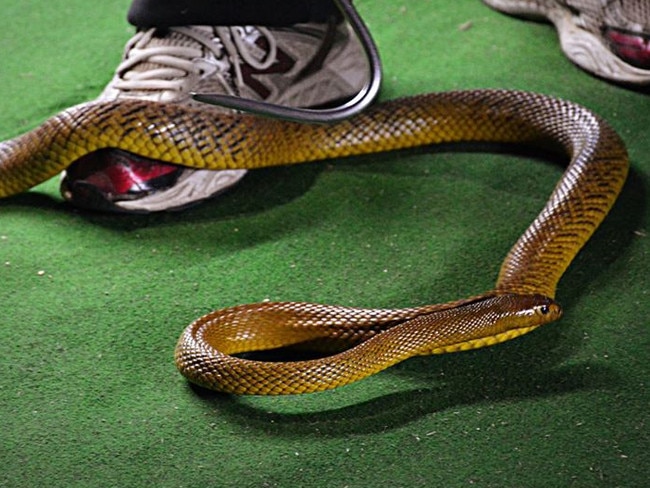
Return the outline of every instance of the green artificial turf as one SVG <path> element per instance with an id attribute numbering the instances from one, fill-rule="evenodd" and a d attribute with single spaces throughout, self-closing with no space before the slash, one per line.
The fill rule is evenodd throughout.
<path id="1" fill-rule="evenodd" d="M 553 27 L 499 15 L 476 0 L 355 1 L 374 34 L 384 59 L 384 98 L 448 89 L 490 87 L 527 89 L 577 101 L 606 118 L 626 140 L 632 160 L 631 175 L 614 210 L 562 279 L 556 296 L 566 310 L 562 320 L 512 342 L 472 352 L 412 359 L 359 383 L 328 392 L 287 398 L 236 398 L 191 388 L 175 370 L 172 350 L 183 328 L 199 315 L 216 308 L 266 299 L 310 301 L 369 307 L 399 307 L 457 299 L 490 289 L 505 253 L 538 212 L 562 172 L 554 162 L 535 156 L 448 148 L 368 157 L 251 172 L 240 185 L 217 199 L 184 212 L 145 216 L 117 216 L 80 211 L 61 202 L 56 178 L 25 194 L 0 202 L 0 486 L 17 487 L 429 487 L 644 487 L 650 475 L 649 394 L 649 306 L 648 183 L 650 171 L 650 102 L 647 94 L 598 80 L 575 67 L 561 54 Z M 109 80 L 132 30 L 124 20 L 129 1 L 4 0 L 0 63 L 0 140 L 15 136 L 69 105 L 94 98 Z"/>

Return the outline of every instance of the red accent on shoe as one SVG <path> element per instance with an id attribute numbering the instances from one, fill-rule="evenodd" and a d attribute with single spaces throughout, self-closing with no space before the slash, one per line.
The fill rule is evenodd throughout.
<path id="1" fill-rule="evenodd" d="M 605 35 L 609 42 L 611 47 L 615 54 L 628 63 L 639 68 L 646 69 L 650 69 L 650 39 L 638 34 L 635 34 L 612 28 L 605 29 Z"/>
<path id="2" fill-rule="evenodd" d="M 137 195 L 147 194 L 171 187 L 182 170 L 181 167 L 152 160 L 119 150 L 104 150 L 89 155 L 79 160 L 67 170 L 67 178 L 74 182 L 70 190 L 74 193 L 74 184 L 91 185 L 104 194 L 107 199 L 114 201 L 130 199 Z"/>

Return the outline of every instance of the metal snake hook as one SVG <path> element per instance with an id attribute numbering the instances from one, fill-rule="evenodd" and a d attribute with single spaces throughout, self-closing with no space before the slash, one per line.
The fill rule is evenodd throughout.
<path id="1" fill-rule="evenodd" d="M 348 21 L 361 43 L 367 57 L 369 66 L 369 75 L 367 83 L 361 91 L 354 97 L 340 106 L 326 109 L 309 109 L 284 106 L 227 95 L 192 93 L 192 98 L 197 101 L 270 117 L 306 123 L 333 123 L 350 117 L 364 110 L 376 97 L 380 89 L 382 77 L 381 61 L 377 47 L 367 27 L 356 10 L 352 5 L 351 0 L 334 0 L 344 17 Z"/>

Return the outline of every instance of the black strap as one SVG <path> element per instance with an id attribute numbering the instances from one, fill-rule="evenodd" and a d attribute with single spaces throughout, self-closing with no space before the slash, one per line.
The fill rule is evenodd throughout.
<path id="1" fill-rule="evenodd" d="M 166 27 L 188 25 L 243 25 L 284 26 L 304 22 L 324 22 L 335 16 L 340 18 L 341 14 L 332 0 L 143 0 L 133 0 L 128 15 L 128 22 L 139 27 Z"/>

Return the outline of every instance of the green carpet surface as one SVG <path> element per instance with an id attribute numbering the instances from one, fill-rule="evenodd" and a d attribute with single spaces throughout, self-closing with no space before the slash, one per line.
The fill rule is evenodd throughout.
<path id="1" fill-rule="evenodd" d="M 15 487 L 415 487 L 644 487 L 650 477 L 649 393 L 650 305 L 648 225 L 650 160 L 650 99 L 646 93 L 601 81 L 573 66 L 562 54 L 552 26 L 500 15 L 476 0 L 355 1 L 375 37 L 383 57 L 385 77 L 382 98 L 460 88 L 514 88 L 536 91 L 580 102 L 608 120 L 627 142 L 633 168 L 614 210 L 560 282 L 557 297 L 566 310 L 563 319 L 517 340 L 472 352 L 412 359 L 359 383 L 328 392 L 286 398 L 237 398 L 193 388 L 174 370 L 173 348 L 184 327 L 199 315 L 220 307 L 264 300 L 297 300 L 369 307 L 399 307 L 452 300 L 489 290 L 505 253 L 538 212 L 562 172 L 556 163 L 534 155 L 476 151 L 452 147 L 253 171 L 237 187 L 214 200 L 184 212 L 145 216 L 118 216 L 81 211 L 61 202 L 56 178 L 23 195 L 0 202 L 0 486 Z M 4 0 L 0 63 L 0 140 L 15 137 L 67 106 L 94 98 L 109 80 L 132 30 L 124 19 L 129 0 L 104 0 L 92 3 L 77 0 Z"/>

